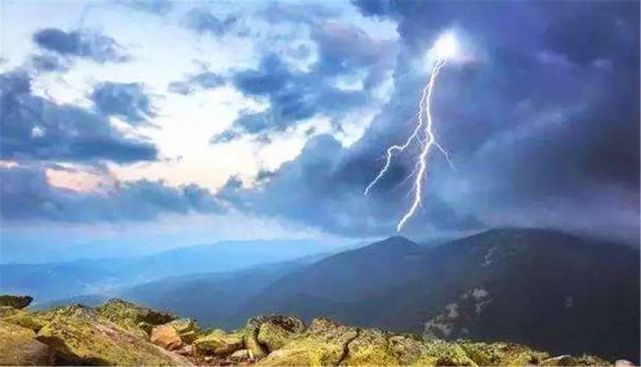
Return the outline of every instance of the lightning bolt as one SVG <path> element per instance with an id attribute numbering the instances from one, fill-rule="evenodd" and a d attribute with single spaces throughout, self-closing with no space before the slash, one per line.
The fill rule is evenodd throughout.
<path id="1" fill-rule="evenodd" d="M 414 197 L 410 207 L 397 224 L 397 231 L 401 230 L 407 222 L 415 213 L 421 203 L 424 184 L 427 174 L 427 158 L 432 147 L 438 149 L 444 156 L 450 167 L 454 168 L 448 153 L 438 142 L 432 129 L 433 125 L 431 110 L 431 102 L 438 75 L 441 70 L 446 64 L 446 60 L 440 59 L 435 62 L 428 80 L 422 91 L 417 118 L 416 126 L 405 142 L 401 145 L 393 145 L 388 148 L 386 152 L 386 160 L 385 164 L 378 174 L 365 189 L 364 194 L 368 196 L 371 190 L 387 172 L 391 164 L 394 153 L 401 153 L 411 145 L 414 141 L 418 140 L 420 144 L 421 148 L 414 170 L 414 180 L 413 189 Z"/>

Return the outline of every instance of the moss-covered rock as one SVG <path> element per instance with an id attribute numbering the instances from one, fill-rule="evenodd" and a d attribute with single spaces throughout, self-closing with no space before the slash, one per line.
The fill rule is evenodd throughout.
<path id="1" fill-rule="evenodd" d="M 201 331 L 199 327 L 195 321 L 191 319 L 177 319 L 162 325 L 156 326 L 152 328 L 150 336 L 150 341 L 155 344 L 163 347 L 168 350 L 175 350 L 180 348 L 185 344 L 190 344 L 200 335 Z"/>
<path id="2" fill-rule="evenodd" d="M 605 366 L 610 364 L 606 361 L 594 356 L 585 355 L 578 357 L 567 355 L 562 355 L 543 360 L 540 364 L 542 366 Z"/>
<path id="3" fill-rule="evenodd" d="M 50 320 L 38 333 L 38 340 L 50 346 L 54 352 L 57 364 L 108 365 L 156 365 L 160 366 L 190 364 L 187 360 L 171 355 L 140 337 L 100 315 L 92 309 L 79 305 L 75 305 L 51 311 L 48 316 Z"/>
<path id="4" fill-rule="evenodd" d="M 301 320 L 296 317 L 276 314 L 266 315 L 253 318 L 249 320 L 245 329 L 245 342 L 247 347 L 255 358 L 261 357 L 281 347 L 294 336 L 304 331 L 306 327 Z"/>
<path id="5" fill-rule="evenodd" d="M 0 318 L 2 318 L 10 316 L 19 312 L 26 312 L 19 309 L 14 308 L 10 306 L 0 306 Z"/>
<path id="6" fill-rule="evenodd" d="M 16 309 L 22 309 L 27 307 L 34 299 L 30 296 L 26 296 L 4 295 L 0 295 L 0 306 L 8 306 L 12 307 Z"/>
<path id="7" fill-rule="evenodd" d="M 171 327 L 180 335 L 182 341 L 189 344 L 193 342 L 200 334 L 201 330 L 197 323 L 192 319 L 188 319 L 185 318 L 181 319 L 174 320 L 163 325 Z"/>
<path id="8" fill-rule="evenodd" d="M 137 333 L 141 332 L 148 336 L 153 326 L 158 325 L 165 324 L 176 319 L 177 317 L 167 312 L 157 311 L 144 307 L 119 299 L 110 299 L 96 309 L 100 315 L 133 332 Z"/>
<path id="9" fill-rule="evenodd" d="M 2 321 L 0 321 L 0 365 L 50 365 L 54 362 L 53 355 L 47 345 L 35 339 L 36 335 L 33 330 Z"/>
<path id="10" fill-rule="evenodd" d="M 461 340 L 454 342 L 439 340 L 422 340 L 413 335 L 399 334 L 377 329 L 364 329 L 346 326 L 324 318 L 314 320 L 308 328 L 295 316 L 269 315 L 250 319 L 243 331 L 227 333 L 219 329 L 204 333 L 192 319 L 175 319 L 160 325 L 153 324 L 174 317 L 169 314 L 158 312 L 120 300 L 111 300 L 96 310 L 80 305 L 61 307 L 48 311 L 32 312 L 8 306 L 0 306 L 0 365 L 45 365 L 50 364 L 115 365 L 190 365 L 191 361 L 212 365 L 244 364 L 256 361 L 259 365 L 276 366 L 318 366 L 335 365 L 382 366 L 521 366 L 532 365 L 555 366 L 597 366 L 608 365 L 607 361 L 591 356 L 578 357 L 566 355 L 554 357 L 518 344 L 504 343 L 486 343 Z M 149 340 L 167 349 L 160 348 Z"/>
<path id="11" fill-rule="evenodd" d="M 455 343 L 446 342 L 442 340 L 433 339 L 425 342 L 427 349 L 427 355 L 431 356 L 436 359 L 435 362 L 435 366 L 477 366 L 477 364 L 469 357 L 461 346 Z"/>
<path id="12" fill-rule="evenodd" d="M 196 339 L 193 344 L 196 353 L 203 355 L 209 355 L 226 356 L 244 348 L 244 338 L 242 333 L 226 333 L 222 330 L 216 329 Z"/>
<path id="13" fill-rule="evenodd" d="M 314 366 L 337 365 L 345 356 L 345 345 L 358 336 L 358 329 L 349 327 L 339 324 L 327 319 L 315 319 L 311 324 L 308 330 L 298 335 L 291 340 L 283 347 L 271 353 L 257 364 L 271 366 Z"/>
<path id="14" fill-rule="evenodd" d="M 23 310 L 16 310 L 11 314 L 0 318 L 0 320 L 17 325 L 33 330 L 34 332 L 38 332 L 45 324 L 48 321 L 40 317 L 38 313 L 30 313 Z"/>
<path id="15" fill-rule="evenodd" d="M 183 342 L 180 337 L 177 331 L 173 328 L 165 325 L 161 325 L 153 328 L 150 335 L 150 342 L 163 348 L 167 350 L 177 350 L 183 346 Z"/>
<path id="16" fill-rule="evenodd" d="M 477 364 L 483 366 L 513 366 L 536 365 L 550 356 L 546 353 L 537 351 L 521 345 L 509 343 L 487 343 L 463 341 L 458 343 L 465 353 L 471 359 Z"/>

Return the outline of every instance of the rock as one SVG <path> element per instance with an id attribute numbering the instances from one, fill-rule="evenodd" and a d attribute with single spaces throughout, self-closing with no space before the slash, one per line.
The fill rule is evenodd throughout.
<path id="1" fill-rule="evenodd" d="M 198 337 L 200 332 L 201 332 L 200 328 L 194 320 L 190 319 L 177 319 L 165 324 L 175 329 L 181 338 L 184 343 L 191 343 Z"/>
<path id="2" fill-rule="evenodd" d="M 231 356 L 229 357 L 231 361 L 236 363 L 241 362 L 247 361 L 251 359 L 250 355 L 249 350 L 245 349 L 240 349 L 231 354 Z"/>
<path id="3" fill-rule="evenodd" d="M 184 344 L 191 344 L 198 336 L 200 329 L 193 319 L 177 319 L 162 325 L 153 327 L 150 334 L 150 341 L 155 344 L 163 347 L 168 350 L 174 350 L 180 348 Z"/>
<path id="4" fill-rule="evenodd" d="M 21 309 L 25 308 L 32 302 L 33 298 L 30 296 L 26 296 L 4 295 L 0 295 L 0 306 L 9 306 L 16 309 Z"/>
<path id="5" fill-rule="evenodd" d="M 296 317 L 274 314 L 272 315 L 265 315 L 250 319 L 247 324 L 245 331 L 245 343 L 255 358 L 259 358 L 281 347 L 290 339 L 294 336 L 304 331 L 305 327 L 302 321 Z"/>
<path id="6" fill-rule="evenodd" d="M 6 312 L 4 317 L 0 317 L 0 320 L 27 328 L 37 332 L 41 329 L 46 322 L 46 320 L 41 319 L 38 314 L 30 313 L 20 309 L 12 309 L 15 311 L 10 314 L 6 314 Z"/>
<path id="7" fill-rule="evenodd" d="M 358 336 L 358 332 L 356 328 L 347 327 L 327 319 L 315 319 L 312 323 L 307 331 L 293 338 L 283 347 L 271 353 L 265 358 L 257 363 L 261 365 L 274 366 L 293 366 L 316 365 L 336 365 L 344 358 L 344 346 Z"/>
<path id="8" fill-rule="evenodd" d="M 210 332 L 206 335 L 198 338 L 192 343 L 196 352 L 201 355 L 207 355 L 226 356 L 231 354 L 236 351 L 244 348 L 243 334 L 237 333 L 226 334 L 223 330 L 218 329 Z"/>
<path id="9" fill-rule="evenodd" d="M 0 306 L 0 318 L 2 318 L 10 316 L 19 312 L 24 312 L 24 311 L 14 308 L 10 306 Z"/>
<path id="10" fill-rule="evenodd" d="M 623 360 L 623 359 L 621 360 L 617 360 L 614 365 L 616 367 L 633 367 L 634 365 L 633 363 L 627 360 Z"/>
<path id="11" fill-rule="evenodd" d="M 162 325 L 153 328 L 150 335 L 150 341 L 154 344 L 162 347 L 168 350 L 175 350 L 181 348 L 183 345 L 182 339 L 176 329 L 168 325 Z"/>
<path id="12" fill-rule="evenodd" d="M 46 344 L 42 343 L 35 339 L 36 335 L 33 330 L 2 321 L 0 321 L 0 365 L 52 365 L 54 361 L 52 352 Z"/>
<path id="13" fill-rule="evenodd" d="M 549 354 L 547 353 L 536 351 L 521 345 L 509 343 L 485 343 L 477 342 L 477 343 L 465 341 L 457 344 L 462 348 L 469 358 L 473 360 L 476 364 L 485 366 L 494 365 L 536 365 L 549 358 Z"/>
<path id="14" fill-rule="evenodd" d="M 545 366 L 601 366 L 610 365 L 610 363 L 597 357 L 586 355 L 580 357 L 576 357 L 568 355 L 562 355 L 555 357 L 546 359 L 541 362 L 540 365 Z"/>
<path id="15" fill-rule="evenodd" d="M 137 334 L 133 333 L 102 316 L 92 309 L 79 305 L 70 306 L 53 310 L 42 316 L 47 322 L 37 334 L 37 339 L 41 342 L 47 344 L 54 353 L 56 364 L 71 365 L 155 365 L 163 366 L 188 364 L 189 362 L 182 357 L 172 355 L 155 346 Z"/>
<path id="16" fill-rule="evenodd" d="M 430 354 L 428 349 L 419 339 L 406 336 L 393 334 L 388 332 L 376 329 L 357 329 L 358 334 L 344 345 L 342 357 L 338 364 L 347 365 L 387 365 L 391 366 L 406 365 L 431 365 L 436 362 L 436 358 Z"/>
<path id="17" fill-rule="evenodd" d="M 191 345 L 187 344 L 189 345 L 185 345 L 181 348 L 174 352 L 180 355 L 187 356 L 193 355 L 194 349 L 193 345 Z"/>
<path id="18" fill-rule="evenodd" d="M 153 326 L 165 324 L 176 319 L 177 317 L 167 312 L 157 311 L 144 307 L 139 306 L 129 302 L 119 299 L 110 299 L 95 310 L 102 316 L 129 330 L 140 334 L 149 335 Z"/>
<path id="19" fill-rule="evenodd" d="M 537 351 L 521 345 L 506 343 L 476 343 L 467 341 L 449 342 L 435 339 L 424 341 L 413 335 L 403 335 L 377 329 L 363 329 L 345 326 L 327 319 L 315 319 L 307 330 L 291 337 L 278 349 L 272 352 L 263 359 L 258 361 L 258 365 L 277 366 L 304 365 L 368 365 L 387 366 L 410 365 L 433 366 L 522 366 L 543 364 L 548 365 L 568 365 L 595 366 L 608 365 L 607 361 L 589 356 L 576 357 L 564 356 L 550 359 L 547 353 Z"/>

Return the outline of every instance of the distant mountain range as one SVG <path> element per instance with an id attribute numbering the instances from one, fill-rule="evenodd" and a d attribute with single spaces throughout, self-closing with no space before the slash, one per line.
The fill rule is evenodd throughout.
<path id="1" fill-rule="evenodd" d="M 610 359 L 625 358 L 639 363 L 639 251 L 615 244 L 589 240 L 554 231 L 530 229 L 497 229 L 432 247 L 420 245 L 401 237 L 394 237 L 366 246 L 330 255 L 323 255 L 224 273 L 179 276 L 127 287 L 80 299 L 89 303 L 102 301 L 105 297 L 117 296 L 198 319 L 202 324 L 228 328 L 239 327 L 248 316 L 272 312 L 296 314 L 308 321 L 313 317 L 324 316 L 357 326 L 376 327 L 419 334 L 427 338 L 459 339 L 464 338 L 489 341 L 508 340 L 559 353 L 594 353 Z"/>
<path id="2" fill-rule="evenodd" d="M 267 240 L 263 241 L 233 241 L 186 247 L 143 256 L 120 258 L 90 259 L 48 264 L 0 264 L 0 292 L 17 294 L 28 293 L 39 303 L 57 299 L 76 297 L 83 294 L 105 293 L 125 286 L 138 284 L 163 278 L 202 273 L 227 273 L 250 268 L 257 265 L 290 261 L 301 257 L 314 256 L 331 253 L 345 249 L 345 247 L 325 246 L 314 241 L 302 240 Z"/>

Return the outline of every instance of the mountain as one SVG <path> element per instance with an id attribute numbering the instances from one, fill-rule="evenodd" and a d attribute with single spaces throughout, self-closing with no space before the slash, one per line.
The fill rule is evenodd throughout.
<path id="1" fill-rule="evenodd" d="M 233 241 L 187 247 L 144 256 L 129 258 L 91 259 L 62 263 L 40 264 L 0 264 L 0 291 L 7 293 L 30 293 L 40 302 L 73 297 L 84 294 L 103 293 L 126 286 L 147 282 L 168 277 L 202 273 L 226 273 L 250 268 L 262 264 L 289 261 L 300 257 L 317 255 L 332 251 L 337 251 L 335 247 L 321 245 L 313 241 L 303 240 L 272 240 L 268 241 Z"/>
<path id="2" fill-rule="evenodd" d="M 341 365 L 345 366 L 398 365 L 443 366 L 529 366 L 533 365 L 550 366 L 564 365 L 599 366 L 610 364 L 599 357 L 586 355 L 579 357 L 565 355 L 557 356 L 522 345 L 510 343 L 488 343 L 469 341 L 448 342 L 441 340 L 422 340 L 413 336 L 394 333 L 378 329 L 368 329 L 344 325 L 325 318 L 317 318 L 307 325 L 294 316 L 272 315 L 253 317 L 240 329 L 230 332 L 219 329 L 204 330 L 193 320 L 180 318 L 167 312 L 150 309 L 117 299 L 113 299 L 95 308 L 79 305 L 69 305 L 45 311 L 30 312 L 14 307 L 32 298 L 7 296 L 0 297 L 0 365 L 63 365 L 214 366 L 238 365 L 279 366 Z"/>
<path id="3" fill-rule="evenodd" d="M 622 357 L 639 360 L 639 251 L 609 243 L 592 241 L 553 231 L 530 229 L 500 229 L 486 232 L 431 248 L 423 247 L 401 237 L 393 237 L 378 243 L 332 256 L 286 275 L 246 301 L 238 310 L 240 315 L 274 312 L 294 313 L 308 320 L 315 315 L 323 315 L 351 324 L 418 333 L 428 338 L 472 338 L 486 341 L 509 340 L 557 352 L 583 353 L 590 351 L 611 358 Z"/>
<path id="4" fill-rule="evenodd" d="M 200 274 L 170 278 L 129 287 L 115 291 L 110 295 L 119 297 L 156 308 L 164 309 L 197 319 L 202 325 L 209 326 L 215 325 L 227 329 L 232 329 L 238 327 L 247 319 L 247 315 L 241 315 L 237 312 L 238 308 L 252 296 L 261 292 L 278 279 L 294 270 L 305 266 L 319 257 L 311 257 L 294 261 L 256 266 L 252 268 L 236 272 L 217 274 Z"/>
<path id="5" fill-rule="evenodd" d="M 241 327 L 246 319 L 254 315 L 276 312 L 295 314 L 307 321 L 322 316 L 360 327 L 376 327 L 433 338 L 452 340 L 467 338 L 489 342 L 505 340 L 526 344 L 555 353 L 594 353 L 612 359 L 624 358 L 639 362 L 639 251 L 624 246 L 581 238 L 554 231 L 530 229 L 496 229 L 432 247 L 420 245 L 401 237 L 394 237 L 369 245 L 334 254 L 320 255 L 292 261 L 261 265 L 237 271 L 174 276 L 74 299 L 94 304 L 115 296 L 198 319 L 203 325 L 232 329 Z"/>

